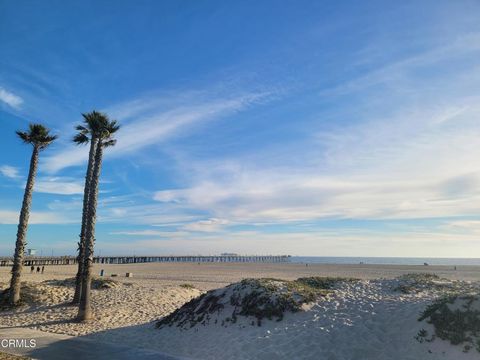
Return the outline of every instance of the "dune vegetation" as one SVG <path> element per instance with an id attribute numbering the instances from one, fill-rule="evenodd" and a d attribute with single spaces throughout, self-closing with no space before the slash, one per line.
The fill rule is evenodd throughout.
<path id="1" fill-rule="evenodd" d="M 214 322 L 225 326 L 236 323 L 239 317 L 247 318 L 249 324 L 261 326 L 263 319 L 281 321 L 287 312 L 295 313 L 303 310 L 306 305 L 326 297 L 333 292 L 336 284 L 342 281 L 351 281 L 351 279 L 320 277 L 308 277 L 290 281 L 270 278 L 250 279 L 245 279 L 240 282 L 231 284 L 226 287 L 209 291 L 194 299 L 164 318 L 157 322 L 157 327 L 170 326 L 175 326 L 183 328 L 190 328 L 199 324 L 204 325 Z"/>

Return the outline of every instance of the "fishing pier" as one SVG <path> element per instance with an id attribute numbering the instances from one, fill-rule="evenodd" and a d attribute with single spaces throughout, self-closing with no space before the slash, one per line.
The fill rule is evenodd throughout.
<path id="1" fill-rule="evenodd" d="M 198 256 L 98 256 L 94 257 L 94 263 L 103 264 L 126 264 L 143 263 L 166 262 L 185 262 L 208 263 L 232 263 L 236 262 L 243 263 L 285 263 L 290 261 L 290 255 L 229 255 L 207 256 Z M 24 266 L 41 266 L 64 265 L 72 265 L 77 263 L 77 256 L 26 256 L 24 259 Z M 0 257 L 0 266 L 13 266 L 13 257 Z"/>

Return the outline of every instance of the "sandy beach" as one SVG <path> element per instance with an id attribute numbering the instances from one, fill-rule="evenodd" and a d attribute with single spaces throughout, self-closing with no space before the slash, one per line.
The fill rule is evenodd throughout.
<path id="1" fill-rule="evenodd" d="M 426 266 L 354 264 L 356 265 L 314 264 L 275 263 L 148 263 L 140 263 L 136 264 L 112 265 L 94 264 L 94 274 L 99 275 L 101 269 L 105 269 L 105 275 L 118 274 L 116 280 L 144 286 L 161 288 L 167 285 L 177 285 L 188 283 L 201 290 L 208 290 L 226 285 L 247 278 L 255 278 L 266 277 L 292 280 L 300 277 L 317 276 L 352 277 L 362 279 L 375 279 L 384 278 L 391 279 L 407 273 L 434 273 L 442 277 L 454 280 L 480 281 L 480 266 L 457 266 L 456 270 L 451 266 Z M 24 281 L 40 281 L 73 277 L 76 272 L 76 267 L 72 265 L 64 265 L 60 266 L 47 266 L 44 274 L 31 274 L 28 268 L 24 273 Z M 9 279 L 9 268 L 0 267 L 0 281 L 4 282 Z M 130 278 L 125 278 L 125 272 L 132 272 L 134 276 Z"/>
<path id="2" fill-rule="evenodd" d="M 25 272 L 24 281 L 37 301 L 15 311 L 0 312 L 0 327 L 26 327 L 52 333 L 78 336 L 102 342 L 127 344 L 136 347 L 159 350 L 169 354 L 196 359 L 287 359 L 294 358 L 315 359 L 319 358 L 332 359 L 417 359 L 428 354 L 430 359 L 464 359 L 479 358 L 475 350 L 466 353 L 439 340 L 427 346 L 413 339 L 419 330 L 430 325 L 417 322 L 418 314 L 440 294 L 431 290 L 410 294 L 397 293 L 393 290 L 400 276 L 411 273 L 434 273 L 463 289 L 477 289 L 480 281 L 480 268 L 473 266 L 458 267 L 444 266 L 427 266 L 350 265 L 302 264 L 184 263 L 152 263 L 120 265 L 95 265 L 95 273 L 105 272 L 104 279 L 115 280 L 108 288 L 93 290 L 93 310 L 97 320 L 89 323 L 80 324 L 72 321 L 78 308 L 67 305 L 73 294 L 73 288 L 64 280 L 74 277 L 75 266 L 47 266 L 44 274 Z M 155 328 L 155 322 L 164 317 L 190 300 L 209 290 L 221 288 L 245 278 L 274 278 L 288 280 L 314 276 L 322 276 L 356 278 L 361 281 L 340 284 L 332 295 L 310 306 L 307 311 L 286 315 L 282 321 L 265 321 L 262 326 L 251 326 L 248 317 L 234 326 L 207 325 L 185 330 L 177 327 Z M 3 289 L 8 286 L 9 268 L 0 268 L 0 280 Z M 404 346 L 409 346 L 409 353 L 402 353 Z M 133 273 L 133 277 L 124 277 L 127 272 Z"/>

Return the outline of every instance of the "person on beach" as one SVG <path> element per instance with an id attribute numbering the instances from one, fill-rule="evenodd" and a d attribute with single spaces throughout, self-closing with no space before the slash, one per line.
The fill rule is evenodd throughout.
<path id="1" fill-rule="evenodd" d="M 33 273 L 35 268 L 34 268 L 33 264 L 30 269 L 31 269 L 31 273 Z"/>
<path id="2" fill-rule="evenodd" d="M 41 271 L 42 275 L 44 272 L 45 266 L 42 266 Z"/>
<path id="3" fill-rule="evenodd" d="M 41 272 L 40 271 L 40 267 L 38 265 L 37 267 L 37 273 Z"/>

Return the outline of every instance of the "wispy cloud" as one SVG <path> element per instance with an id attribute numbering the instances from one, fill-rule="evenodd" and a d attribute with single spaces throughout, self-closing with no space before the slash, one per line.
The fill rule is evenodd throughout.
<path id="1" fill-rule="evenodd" d="M 139 230 L 135 231 L 122 231 L 112 232 L 109 234 L 114 235 L 139 236 L 148 236 L 161 237 L 168 238 L 179 237 L 184 236 L 188 234 L 187 232 L 175 231 L 167 231 L 147 230 Z"/>
<path id="2" fill-rule="evenodd" d="M 431 77 L 416 73 L 417 70 L 427 66 L 433 66 L 435 70 L 443 68 L 442 64 L 450 60 L 454 59 L 459 62 L 471 56 L 477 56 L 480 51 L 480 33 L 476 32 L 461 36 L 448 43 L 438 46 L 432 47 L 422 52 L 406 56 L 403 59 L 397 60 L 373 70 L 332 88 L 324 89 L 319 94 L 323 96 L 336 96 L 349 94 L 379 85 L 388 85 L 390 91 L 402 91 L 404 96 L 408 92 L 416 92 L 422 89 L 412 86 L 412 82 L 422 83 L 424 80 L 433 81 L 440 79 L 446 82 L 451 78 L 449 74 L 444 74 L 436 79 Z M 449 92 L 447 87 L 439 95 L 445 92 Z M 457 75 L 462 74 L 464 71 L 459 71 Z M 470 68 L 471 64 L 464 69 Z M 411 79 L 412 74 L 415 78 Z M 366 56 L 370 56 L 368 52 Z"/>
<path id="3" fill-rule="evenodd" d="M 36 178 L 34 189 L 35 192 L 52 194 L 67 195 L 83 194 L 84 184 L 79 180 L 69 177 L 54 177 L 43 176 Z M 19 173 L 19 169 L 15 167 L 7 165 L 0 166 L 0 174 L 17 182 L 23 189 L 25 185 L 24 177 Z"/>
<path id="4" fill-rule="evenodd" d="M 0 166 L 0 173 L 4 176 L 11 179 L 19 179 L 23 177 L 19 174 L 19 169 L 15 167 L 7 165 L 4 165 Z"/>
<path id="5" fill-rule="evenodd" d="M 225 226 L 229 224 L 228 220 L 215 218 L 211 218 L 206 220 L 202 220 L 195 222 L 186 224 L 181 228 L 184 230 L 198 232 L 218 232 L 222 230 Z"/>
<path id="6" fill-rule="evenodd" d="M 260 223 L 280 223 L 334 218 L 339 219 L 409 219 L 480 214 L 475 202 L 480 201 L 480 181 L 475 181 L 469 189 L 460 189 L 462 193 L 451 193 L 445 190 L 445 181 L 413 179 L 411 180 L 379 179 L 356 177 L 346 181 L 339 177 L 323 177 L 313 173 L 294 176 L 286 176 L 280 173 L 244 172 L 242 181 L 213 181 L 201 183 L 192 188 L 177 190 L 175 202 L 185 208 L 207 211 L 215 216 L 222 216 L 231 222 L 251 224 Z M 191 224 L 190 229 L 210 228 L 216 226 L 215 222 Z M 155 198 L 163 198 L 162 192 L 158 192 Z"/>
<path id="7" fill-rule="evenodd" d="M 127 218 L 130 224 L 140 224 L 156 226 L 172 226 L 183 225 L 186 223 L 200 220 L 203 216 L 190 211 L 187 209 L 180 209 L 170 206 L 160 206 L 154 203 L 152 204 L 147 203 L 143 204 L 118 204 L 111 206 L 100 204 L 99 215 L 99 222 L 120 223 L 124 223 Z"/>
<path id="8" fill-rule="evenodd" d="M 65 195 L 70 195 L 83 194 L 84 190 L 84 186 L 82 182 L 75 179 L 63 177 L 43 177 L 39 178 L 35 185 L 35 191 L 37 192 L 54 194 Z"/>
<path id="9" fill-rule="evenodd" d="M 19 96 L 9 91 L 2 87 L 0 87 L 0 101 L 11 107 L 15 109 L 19 109 L 23 103 L 23 99 Z"/>
<path id="10" fill-rule="evenodd" d="M 183 99 L 181 104 L 174 100 L 174 108 L 165 108 L 165 98 L 156 99 L 149 98 L 141 100 L 136 100 L 133 109 L 120 105 L 116 106 L 113 113 L 117 115 L 117 119 L 124 124 L 117 136 L 118 141 L 116 146 L 108 151 L 107 156 L 119 156 L 126 153 L 130 153 L 151 145 L 160 143 L 181 132 L 184 134 L 190 132 L 197 125 L 244 109 L 255 103 L 263 100 L 268 97 L 269 93 L 250 93 L 224 98 L 205 98 L 203 102 L 198 99 Z M 71 144 L 57 154 L 44 158 L 42 168 L 48 172 L 56 172 L 64 168 L 85 163 L 88 150 L 84 148 L 73 148 Z"/>
<path id="11" fill-rule="evenodd" d="M 154 199 L 174 207 L 207 212 L 211 216 L 235 223 L 283 223 L 324 219 L 414 219 L 453 216 L 480 216 L 480 209 L 476 205 L 480 200 L 480 159 L 477 155 L 480 144 L 480 110 L 477 90 L 480 78 L 480 68 L 472 64 L 470 57 L 480 52 L 479 34 L 460 39 L 451 44 L 417 54 L 353 81 L 344 86 L 321 94 L 338 98 L 348 95 L 351 107 L 332 110 L 328 119 L 342 118 L 340 122 L 319 128 L 309 127 L 307 136 L 288 143 L 271 145 L 267 150 L 256 148 L 237 157 L 223 157 L 206 161 L 184 158 L 179 166 L 181 172 L 190 174 L 190 186 L 160 190 L 154 194 Z M 425 67 L 443 68 L 442 63 L 467 58 L 464 70 L 446 73 L 439 71 L 421 75 Z"/>
<path id="12" fill-rule="evenodd" d="M 78 219 L 69 218 L 67 215 L 60 213 L 56 212 L 42 211 L 34 211 L 30 213 L 29 224 L 66 224 L 78 222 Z M 19 212 L 10 210 L 0 210 L 0 224 L 18 224 L 19 218 Z"/>
<path id="13" fill-rule="evenodd" d="M 229 160 L 196 164 L 192 177 L 192 186 L 186 188 L 162 190 L 154 194 L 155 200 L 175 206 L 206 211 L 212 216 L 224 218 L 229 221 L 246 223 L 265 222 L 287 222 L 329 218 L 380 219 L 420 218 L 473 215 L 480 215 L 477 203 L 480 199 L 480 161 L 476 155 L 476 150 L 480 145 L 480 127 L 472 120 L 480 118 L 478 109 L 471 107 L 451 122 L 446 121 L 438 122 L 437 112 L 424 112 L 407 116 L 414 127 L 393 121 L 375 123 L 371 122 L 348 129 L 343 128 L 328 135 L 323 134 L 318 142 L 312 141 L 305 151 L 307 156 L 324 155 L 315 163 L 296 164 L 287 171 L 283 168 L 269 165 L 269 158 L 258 154 L 255 165 L 245 166 L 243 159 Z M 181 166 L 188 166 L 188 160 Z"/>

